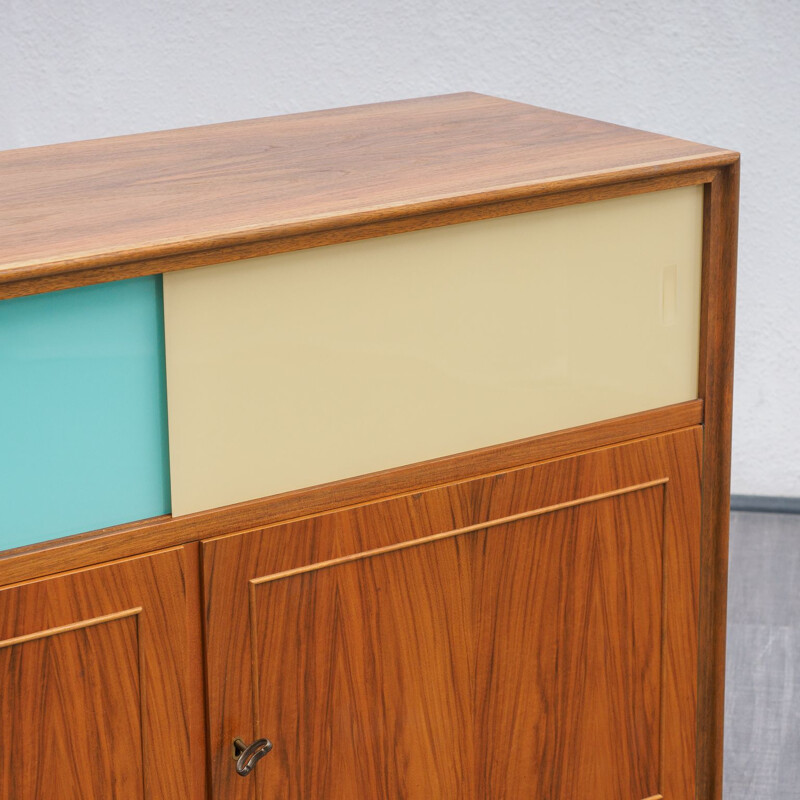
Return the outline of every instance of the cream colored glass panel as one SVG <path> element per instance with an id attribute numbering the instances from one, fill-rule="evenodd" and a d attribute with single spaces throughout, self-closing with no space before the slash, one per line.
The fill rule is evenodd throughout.
<path id="1" fill-rule="evenodd" d="M 170 450 L 173 514 L 182 514 L 362 474 L 692 399 L 697 396 L 702 209 L 702 187 L 690 187 L 432 229 L 171 273 L 164 276 Z"/>

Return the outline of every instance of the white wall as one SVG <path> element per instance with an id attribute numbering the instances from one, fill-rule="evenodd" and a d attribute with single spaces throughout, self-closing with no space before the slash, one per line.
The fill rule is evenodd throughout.
<path id="1" fill-rule="evenodd" d="M 743 162 L 733 481 L 735 493 L 800 496 L 800 239 L 795 206 L 800 205 L 800 2 L 796 0 L 514 0 L 510 2 L 411 0 L 401 3 L 359 0 L 0 0 L 0 149 L 463 90 L 474 90 L 740 150 Z"/>

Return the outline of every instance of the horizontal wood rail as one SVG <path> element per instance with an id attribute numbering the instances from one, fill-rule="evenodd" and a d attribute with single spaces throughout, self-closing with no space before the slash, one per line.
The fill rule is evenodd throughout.
<path id="1" fill-rule="evenodd" d="M 298 517 L 321 513 L 337 508 L 371 502 L 391 495 L 412 492 L 435 485 L 459 481 L 634 439 L 697 425 L 703 423 L 703 401 L 696 400 L 486 448 L 344 480 L 317 487 L 305 488 L 271 497 L 179 517 L 164 516 L 30 545 L 0 553 L 0 586 L 7 584 L 195 541 L 263 526 Z"/>

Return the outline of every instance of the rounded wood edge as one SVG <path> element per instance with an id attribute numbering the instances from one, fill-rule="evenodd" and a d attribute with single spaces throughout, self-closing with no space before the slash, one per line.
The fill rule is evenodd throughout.
<path id="1" fill-rule="evenodd" d="M 718 169 L 739 156 L 729 151 L 720 151 L 712 154 L 629 168 L 512 187 L 477 194 L 433 199 L 420 203 L 374 209 L 360 213 L 302 221 L 290 226 L 272 227 L 268 225 L 223 236 L 144 245 L 130 250 L 86 254 L 66 260 L 20 264 L 0 270 L 0 300 L 106 282 L 352 241 L 518 213 L 711 182 Z"/>
<path id="2" fill-rule="evenodd" d="M 164 516 L 26 546 L 0 553 L 0 586 L 133 556 L 204 539 L 265 526 L 290 519 L 314 515 L 336 509 L 375 501 L 388 496 L 409 493 L 433 486 L 456 482 L 553 459 L 701 424 L 703 420 L 703 401 L 693 400 L 687 402 L 460 454 L 247 502 L 179 517 Z"/>

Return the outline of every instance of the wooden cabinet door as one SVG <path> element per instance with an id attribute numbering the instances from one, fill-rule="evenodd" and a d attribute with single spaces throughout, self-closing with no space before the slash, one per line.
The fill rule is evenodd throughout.
<path id="1" fill-rule="evenodd" d="M 690 429 L 206 542 L 204 546 L 212 780 L 216 798 L 435 800 L 505 798 L 536 800 L 687 798 L 694 797 L 701 429 Z M 230 743 L 237 738 L 270 737 L 275 747 L 246 779 L 235 775 Z"/>
<path id="2" fill-rule="evenodd" d="M 186 557 L 181 548 L 0 589 L 0 797 L 21 800 L 180 800 L 193 796 L 190 761 L 190 699 L 187 693 Z"/>

